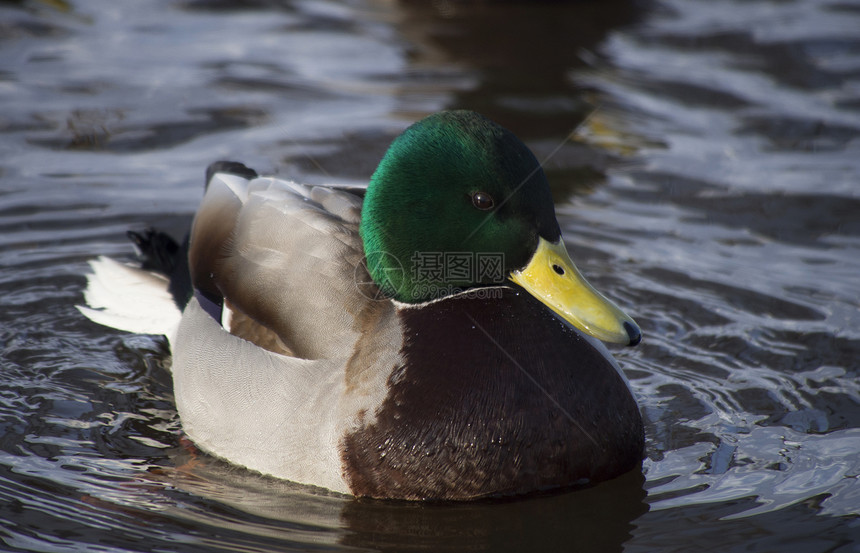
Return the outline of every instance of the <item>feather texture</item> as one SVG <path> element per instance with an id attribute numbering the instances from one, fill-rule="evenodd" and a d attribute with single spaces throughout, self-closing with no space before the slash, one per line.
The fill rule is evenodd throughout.
<path id="1" fill-rule="evenodd" d="M 166 335 L 172 342 L 182 314 L 175 304 L 171 295 L 168 291 L 168 280 L 160 275 L 132 266 L 123 264 L 104 256 L 89 262 L 92 273 L 87 276 L 87 286 L 84 296 L 87 307 L 77 305 L 77 309 L 89 319 L 99 324 L 132 333 Z"/>

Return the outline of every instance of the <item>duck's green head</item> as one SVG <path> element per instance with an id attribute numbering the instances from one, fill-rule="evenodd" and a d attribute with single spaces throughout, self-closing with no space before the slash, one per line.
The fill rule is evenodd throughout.
<path id="1" fill-rule="evenodd" d="M 426 302 L 470 288 L 516 283 L 584 332 L 606 341 L 634 344 L 639 341 L 640 330 L 626 314 L 592 288 L 577 270 L 564 247 L 546 176 L 531 151 L 513 133 L 471 111 L 449 111 L 434 114 L 412 125 L 394 140 L 372 177 L 364 201 L 360 228 L 368 270 L 375 283 L 389 296 L 406 303 Z"/>

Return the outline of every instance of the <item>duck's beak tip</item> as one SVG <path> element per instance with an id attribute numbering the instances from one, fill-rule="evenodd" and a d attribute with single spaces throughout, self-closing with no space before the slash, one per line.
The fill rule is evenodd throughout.
<path id="1" fill-rule="evenodd" d="M 642 336 L 641 331 L 637 325 L 628 321 L 624 321 L 623 325 L 628 335 L 629 339 L 628 346 L 635 346 L 639 344 L 641 340 Z"/>

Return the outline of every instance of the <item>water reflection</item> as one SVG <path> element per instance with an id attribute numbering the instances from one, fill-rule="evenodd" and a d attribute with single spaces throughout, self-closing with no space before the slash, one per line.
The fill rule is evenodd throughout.
<path id="1" fill-rule="evenodd" d="M 669 2 L 643 28 L 610 36 L 601 53 L 614 67 L 608 72 L 582 72 L 576 79 L 594 85 L 609 107 L 582 131 L 583 140 L 603 147 L 607 134 L 620 155 L 647 159 L 646 167 L 608 168 L 610 185 L 580 203 L 570 226 L 585 244 L 601 221 L 613 220 L 610 236 L 622 252 L 608 264 L 616 267 L 626 258 L 636 274 L 622 273 L 620 290 L 645 313 L 638 316 L 648 339 L 639 350 L 620 353 L 641 391 L 651 439 L 646 467 L 652 511 L 641 522 L 648 525 L 654 512 L 697 505 L 739 505 L 732 518 L 752 517 L 802 503 L 816 512 L 853 513 L 852 472 L 858 469 L 857 456 L 830 446 L 837 443 L 853 444 L 860 415 L 860 397 L 854 353 L 858 350 L 856 285 L 854 256 L 858 205 L 854 179 L 859 167 L 844 154 L 853 149 L 860 124 L 855 111 L 843 109 L 853 92 L 846 88 L 846 57 L 860 44 L 838 4 L 799 2 L 783 9 L 758 1 L 739 13 L 728 3 Z"/>
<path id="2" fill-rule="evenodd" d="M 460 505 L 394 505 L 378 502 L 351 501 L 341 514 L 350 531 L 343 541 L 345 545 L 356 545 L 386 551 L 527 551 L 539 544 L 541 551 L 621 551 L 623 543 L 630 538 L 633 527 L 631 522 L 647 511 L 642 476 L 636 471 L 615 480 L 585 491 L 507 502 L 497 502 Z M 414 536 L 410 546 L 404 546 L 401 536 Z"/>
<path id="3" fill-rule="evenodd" d="M 171 485 L 195 497 L 206 498 L 208 510 L 216 509 L 222 513 L 224 527 L 248 524 L 250 514 L 250 532 L 293 541 L 313 540 L 325 543 L 335 539 L 343 546 L 378 551 L 525 551 L 539 544 L 542 551 L 563 551 L 570 550 L 604 552 L 621 551 L 623 543 L 630 539 L 634 527 L 632 521 L 647 512 L 642 475 L 636 471 L 586 490 L 524 499 L 458 503 L 425 504 L 410 502 L 364 500 L 349 498 L 283 482 L 266 479 L 204 460 L 184 471 L 163 473 Z"/>
<path id="4" fill-rule="evenodd" d="M 582 89 L 569 80 L 570 72 L 587 66 L 591 53 L 611 31 L 632 23 L 642 16 L 644 3 L 629 0 L 535 3 L 470 3 L 401 1 L 397 27 L 414 47 L 410 57 L 411 64 L 420 67 L 427 65 L 464 68 L 474 75 L 476 81 L 470 89 L 458 91 L 450 105 L 478 111 L 512 130 L 524 140 L 552 137 L 565 138 L 594 108 L 582 94 Z"/>

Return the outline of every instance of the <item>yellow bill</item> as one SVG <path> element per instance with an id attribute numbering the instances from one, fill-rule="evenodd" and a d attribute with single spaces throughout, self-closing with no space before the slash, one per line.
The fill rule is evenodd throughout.
<path id="1" fill-rule="evenodd" d="M 538 247 L 529 263 L 521 270 L 516 270 L 511 273 L 509 278 L 556 312 L 564 319 L 585 333 L 603 341 L 631 345 L 637 345 L 641 338 L 641 332 L 637 324 L 612 302 L 603 296 L 587 282 L 572 261 L 561 238 L 555 245 L 540 237 Z"/>

